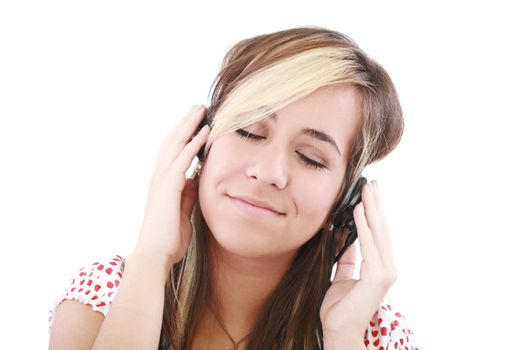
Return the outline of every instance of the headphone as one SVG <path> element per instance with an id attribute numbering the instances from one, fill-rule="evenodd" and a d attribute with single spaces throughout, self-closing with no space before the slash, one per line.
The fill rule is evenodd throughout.
<path id="1" fill-rule="evenodd" d="M 360 175 L 352 184 L 346 193 L 341 199 L 336 207 L 335 211 L 336 215 L 334 219 L 332 230 L 335 232 L 347 228 L 349 233 L 346 238 L 343 246 L 337 254 L 335 258 L 334 263 L 338 261 L 345 251 L 358 237 L 356 227 L 353 216 L 353 211 L 356 205 L 361 202 L 361 191 L 363 187 L 367 182 L 366 178 Z M 205 158 L 205 146 L 202 146 L 197 155 L 198 161 L 193 173 L 192 178 L 199 174 Z M 207 125 L 211 125 L 209 115 L 206 115 L 197 128 L 195 133 L 193 135 L 194 138 L 203 126 Z"/>
<path id="2" fill-rule="evenodd" d="M 209 125 L 211 129 L 211 119 L 207 113 L 204 118 L 198 126 L 195 132 L 192 137 L 192 138 L 196 136 L 201 129 L 206 125 Z M 205 149 L 205 145 L 203 145 L 197 154 L 197 157 L 200 163 L 204 162 L 205 155 L 204 153 Z M 200 164 L 196 165 L 199 166 L 199 165 Z"/>
<path id="3" fill-rule="evenodd" d="M 363 186 L 367 183 L 367 179 L 360 175 L 352 184 L 337 206 L 335 211 L 336 215 L 334 219 L 333 228 L 334 231 L 341 230 L 345 228 L 349 230 L 343 246 L 337 254 L 334 262 L 337 262 L 343 254 L 346 249 L 358 238 L 357 230 L 353 216 L 354 207 L 361 202 L 361 193 Z"/>

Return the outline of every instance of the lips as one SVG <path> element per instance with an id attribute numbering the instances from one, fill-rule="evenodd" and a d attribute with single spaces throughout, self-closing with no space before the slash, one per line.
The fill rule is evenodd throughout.
<path id="1" fill-rule="evenodd" d="M 268 210 L 280 215 L 284 215 L 285 214 L 281 212 L 274 206 L 268 203 L 251 197 L 245 196 L 228 196 L 230 197 L 244 202 L 252 206 Z"/>

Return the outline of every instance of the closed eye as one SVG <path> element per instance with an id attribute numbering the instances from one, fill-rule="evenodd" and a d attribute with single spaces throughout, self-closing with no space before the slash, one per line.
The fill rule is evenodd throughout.
<path id="1" fill-rule="evenodd" d="M 318 170 L 326 169 L 326 166 L 309 158 L 305 156 L 301 153 L 296 151 L 300 158 L 305 164 L 308 167 Z M 241 138 L 251 139 L 253 141 L 257 142 L 262 140 L 266 138 L 265 137 L 248 132 L 242 129 L 237 129 L 236 132 Z"/>
<path id="2" fill-rule="evenodd" d="M 317 162 L 305 156 L 301 153 L 296 151 L 296 152 L 307 166 L 317 170 L 321 170 L 326 168 L 327 167 L 322 164 Z"/>
<path id="3" fill-rule="evenodd" d="M 242 129 L 239 129 L 235 131 L 243 138 L 248 138 L 253 139 L 256 141 L 258 141 L 264 139 L 264 137 L 262 136 L 250 133 Z"/>

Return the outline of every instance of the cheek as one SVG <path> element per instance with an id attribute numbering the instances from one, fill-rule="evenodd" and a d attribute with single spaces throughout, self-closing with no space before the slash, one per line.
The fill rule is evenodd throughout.
<path id="1" fill-rule="evenodd" d="M 239 157 L 224 156 L 225 154 L 232 155 L 232 150 L 229 142 L 225 142 L 225 138 L 221 137 L 215 141 L 210 149 L 202 169 L 199 181 L 198 197 L 203 213 L 206 211 L 209 217 L 215 213 L 213 208 L 221 204 L 227 192 L 231 187 L 230 183 L 239 176 Z"/>
<path id="2" fill-rule="evenodd" d="M 217 180 L 226 173 L 231 172 L 231 169 L 234 168 L 236 157 L 231 157 L 232 153 L 231 148 L 226 142 L 223 142 L 223 138 L 220 138 L 214 142 L 210 148 L 201 172 L 201 183 L 211 183 L 215 186 Z"/>
<path id="3" fill-rule="evenodd" d="M 316 186 L 307 191 L 303 189 L 308 187 L 304 185 L 302 191 L 296 191 L 295 201 L 297 205 L 298 215 L 297 225 L 294 230 L 296 232 L 302 232 L 306 235 L 312 235 L 319 231 L 327 219 L 337 194 L 338 189 L 334 185 L 334 181 L 329 181 L 328 179 L 325 181 L 317 181 Z M 312 183 L 310 180 L 309 184 L 310 188 Z"/>
<path id="4" fill-rule="evenodd" d="M 322 225 L 330 210 L 336 195 L 332 190 L 325 190 L 330 188 L 329 184 L 318 183 L 316 186 L 315 190 L 300 192 L 300 196 L 297 197 L 299 215 L 304 219 L 306 224 L 310 224 L 317 228 Z"/>
<path id="5" fill-rule="evenodd" d="M 210 148 L 205 162 L 205 166 L 208 166 L 215 173 L 223 171 L 233 167 L 239 158 L 239 148 L 234 145 L 231 135 L 226 135 L 221 137 L 214 141 L 214 142 Z"/>

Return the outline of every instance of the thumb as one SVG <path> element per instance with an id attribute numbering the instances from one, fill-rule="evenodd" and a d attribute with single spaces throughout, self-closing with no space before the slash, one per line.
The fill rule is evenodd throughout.
<path id="1" fill-rule="evenodd" d="M 350 245 L 347 249 L 343 254 L 337 264 L 337 267 L 333 282 L 336 282 L 340 280 L 348 280 L 353 279 L 354 269 L 355 271 L 356 257 L 356 245 L 354 241 L 354 244 Z"/>
<path id="2" fill-rule="evenodd" d="M 189 218 L 191 217 L 192 210 L 197 196 L 197 184 L 195 180 L 187 178 L 185 184 L 182 194 L 181 207 L 182 214 Z"/>

